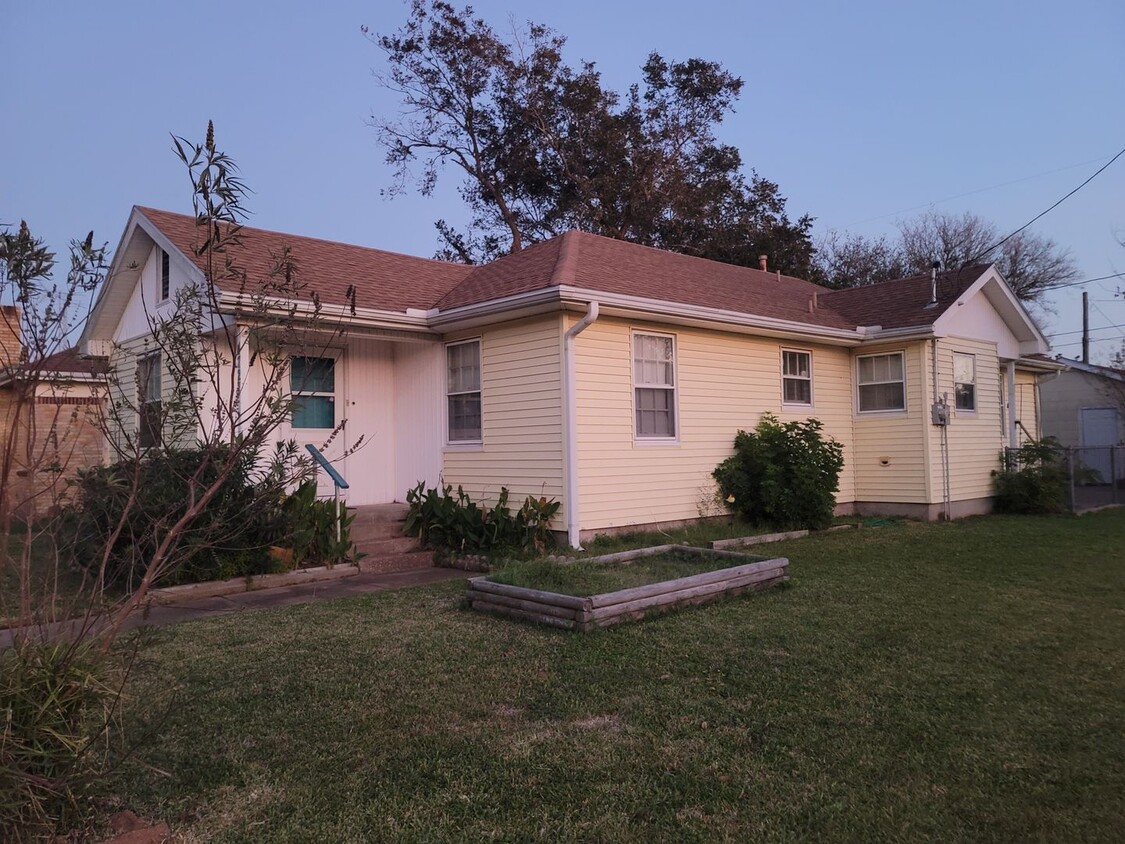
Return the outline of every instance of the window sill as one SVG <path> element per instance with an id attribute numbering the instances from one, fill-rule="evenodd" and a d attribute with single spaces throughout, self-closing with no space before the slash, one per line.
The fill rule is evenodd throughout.
<path id="1" fill-rule="evenodd" d="M 637 438 L 635 437 L 632 444 L 636 447 L 645 448 L 677 447 L 681 444 L 678 438 Z"/>
<path id="2" fill-rule="evenodd" d="M 482 441 L 466 442 L 447 443 L 443 448 L 443 453 L 472 452 L 483 451 L 484 446 Z"/>
<path id="3" fill-rule="evenodd" d="M 860 419 L 874 419 L 890 417 L 904 417 L 908 415 L 907 409 L 895 409 L 893 410 L 887 410 L 855 411 L 855 418 Z"/>

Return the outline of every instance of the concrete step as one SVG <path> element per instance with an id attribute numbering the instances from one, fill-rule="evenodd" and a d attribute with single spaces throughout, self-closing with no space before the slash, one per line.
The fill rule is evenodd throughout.
<path id="1" fill-rule="evenodd" d="M 426 569 L 433 567 L 433 555 L 431 551 L 416 551 L 408 553 L 384 555 L 374 554 L 359 560 L 359 566 L 361 573 L 380 573 Z"/>
<path id="2" fill-rule="evenodd" d="M 400 524 L 404 521 L 409 510 L 409 506 L 401 503 L 391 503 L 389 504 L 367 505 L 356 506 L 348 508 L 350 514 L 355 516 L 353 525 L 370 524 Z"/>
<path id="3" fill-rule="evenodd" d="M 358 550 L 371 556 L 385 556 L 409 553 L 420 549 L 420 545 L 417 539 L 413 537 L 404 537 L 400 536 L 392 538 L 359 541 L 353 536 L 352 540 Z"/>
<path id="4" fill-rule="evenodd" d="M 350 534 L 352 541 L 358 543 L 379 541 L 403 538 L 402 523 L 364 524 L 351 523 Z"/>

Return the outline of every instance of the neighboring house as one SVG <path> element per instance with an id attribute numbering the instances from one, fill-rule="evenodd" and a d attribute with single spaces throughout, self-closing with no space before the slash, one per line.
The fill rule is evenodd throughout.
<path id="1" fill-rule="evenodd" d="M 2 475 L 4 487 L 0 502 L 22 516 L 37 516 L 63 501 L 68 494 L 69 484 L 78 470 L 105 463 L 106 443 L 101 423 L 101 404 L 104 393 L 104 379 L 96 361 L 80 357 L 76 348 L 68 349 L 26 366 L 20 366 L 21 350 L 18 334 L 19 318 L 16 308 L 5 305 L 0 323 L 0 350 L 5 365 L 0 368 L 0 434 L 5 454 L 11 454 L 11 462 L 5 460 Z"/>
<path id="2" fill-rule="evenodd" d="M 730 453 L 737 430 L 753 428 L 765 411 L 787 420 L 817 417 L 844 448 L 845 463 L 837 499 L 840 512 L 897 513 L 929 518 L 984 512 L 990 508 L 991 472 L 1003 447 L 1018 445 L 1025 429 L 1038 437 L 1035 394 L 1038 377 L 1060 367 L 1042 357 L 1048 343 L 996 269 L 986 265 L 937 275 L 933 302 L 929 275 L 837 292 L 772 272 L 727 265 L 573 231 L 482 266 L 466 266 L 247 228 L 238 260 L 252 278 L 267 272 L 283 247 L 289 247 L 302 276 L 330 313 L 349 323 L 348 337 L 322 359 L 297 359 L 295 370 L 316 373 L 317 389 L 302 395 L 302 411 L 278 435 L 315 443 L 343 419 L 347 427 L 332 445 L 338 454 L 362 434 L 366 447 L 338 461 L 354 505 L 400 500 L 416 482 L 461 484 L 474 498 L 493 499 L 505 485 L 515 501 L 530 493 L 562 500 L 559 517 L 573 544 L 593 533 L 697 518 L 712 501 L 711 471 Z M 164 314 L 180 285 L 204 280 L 193 248 L 199 238 L 193 217 L 135 207 L 83 339 L 89 349 L 112 353 L 119 385 L 129 391 L 148 352 L 149 314 Z M 219 290 L 219 307 L 235 321 L 240 291 Z M 144 373 L 156 392 L 168 381 Z M 933 425 L 933 413 L 945 413 L 948 425 Z"/>
<path id="3" fill-rule="evenodd" d="M 1063 446 L 1082 449 L 1080 455 L 1084 466 L 1096 470 L 1105 480 L 1112 476 L 1114 468 L 1119 479 L 1125 472 L 1125 466 L 1112 466 L 1111 446 L 1125 446 L 1125 370 L 1089 364 L 1059 357 L 1057 362 L 1068 367 L 1056 377 L 1044 380 L 1041 386 L 1042 427 L 1044 435 L 1056 437 Z M 1117 449 L 1118 456 L 1125 457 L 1125 451 Z"/>

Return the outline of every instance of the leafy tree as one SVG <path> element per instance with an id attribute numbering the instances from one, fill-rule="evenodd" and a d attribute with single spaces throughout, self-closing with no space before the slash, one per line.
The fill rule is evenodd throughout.
<path id="1" fill-rule="evenodd" d="M 953 269 L 972 263 L 993 262 L 1018 296 L 1025 301 L 1036 301 L 1054 285 L 1077 278 L 1077 267 L 1068 250 L 1062 249 L 1051 239 L 1025 231 L 1003 240 L 996 226 L 980 216 L 969 213 L 954 215 L 930 211 L 899 224 L 899 238 L 891 240 L 832 232 L 819 244 L 813 279 L 832 287 L 852 287 L 929 271 L 934 259 L 944 268 Z"/>
<path id="2" fill-rule="evenodd" d="M 736 103 L 744 83 L 717 63 L 698 59 L 675 62 L 651 53 L 642 69 L 642 79 L 623 95 L 605 87 L 593 61 L 573 67 L 563 59 L 564 36 L 533 22 L 506 40 L 467 7 L 459 11 L 443 0 L 414 0 L 406 24 L 389 36 L 363 31 L 385 52 L 388 70 L 376 78 L 402 98 L 402 113 L 371 119 L 396 174 L 390 196 L 416 185 L 423 195 L 432 194 L 442 168 L 451 164 L 465 175 L 459 190 L 472 216 L 465 232 L 440 219 L 436 224 L 443 246 L 439 256 L 471 263 L 489 260 L 572 228 L 717 260 L 756 266 L 759 253 L 768 253 L 775 268 L 806 275 L 812 258 L 811 217 L 789 220 L 778 185 L 754 174 L 744 176 L 740 151 L 717 140 L 716 129 Z"/>

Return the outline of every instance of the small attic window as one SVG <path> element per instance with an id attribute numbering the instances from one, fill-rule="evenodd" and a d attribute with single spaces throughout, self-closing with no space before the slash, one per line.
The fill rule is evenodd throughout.
<path id="1" fill-rule="evenodd" d="M 161 249 L 160 252 L 161 259 L 160 280 L 160 300 L 165 301 L 169 298 L 170 292 L 170 256 L 165 250 Z"/>

